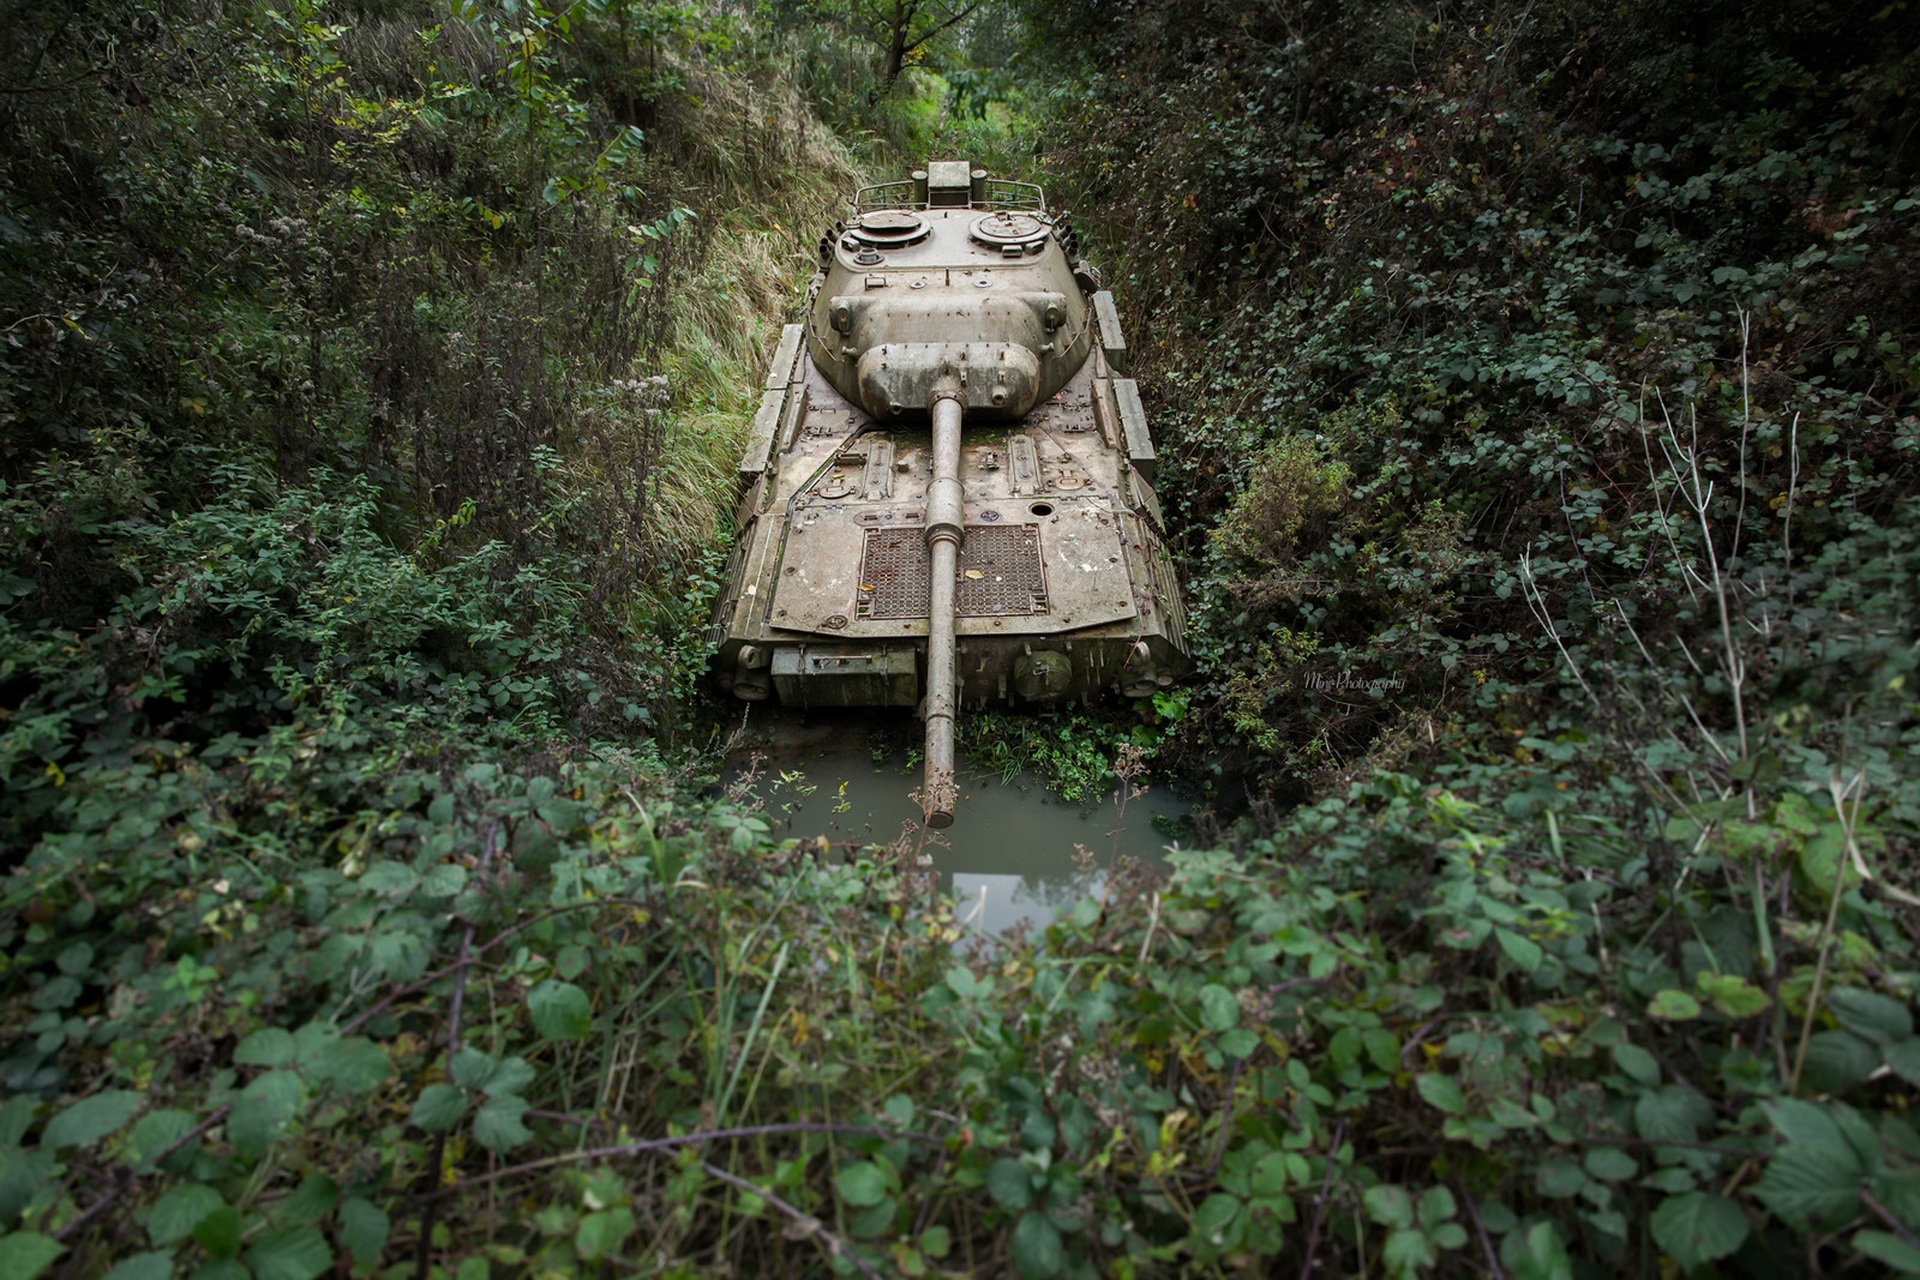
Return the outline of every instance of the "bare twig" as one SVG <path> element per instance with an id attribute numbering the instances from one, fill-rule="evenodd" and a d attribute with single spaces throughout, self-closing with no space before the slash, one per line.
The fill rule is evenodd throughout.
<path id="1" fill-rule="evenodd" d="M 876 1280 L 882 1280 L 881 1275 L 862 1257 L 815 1217 L 807 1214 L 773 1192 L 706 1161 L 701 1161 L 702 1168 L 713 1177 L 761 1199 L 807 1230 L 808 1234 L 823 1237 L 832 1256 L 845 1256 L 864 1275 Z"/>
<path id="2" fill-rule="evenodd" d="M 1311 1280 L 1317 1259 L 1318 1244 L 1332 1179 L 1339 1151 L 1343 1143 L 1346 1121 L 1342 1120 L 1336 1131 L 1334 1140 L 1326 1156 L 1327 1163 L 1320 1192 L 1316 1198 L 1314 1214 L 1310 1224 L 1305 1261 L 1301 1274 L 1302 1280 Z"/>

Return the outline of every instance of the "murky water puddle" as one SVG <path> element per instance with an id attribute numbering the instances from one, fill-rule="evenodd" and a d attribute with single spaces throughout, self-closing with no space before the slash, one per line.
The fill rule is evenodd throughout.
<path id="1" fill-rule="evenodd" d="M 1158 865 L 1174 839 L 1157 829 L 1186 815 L 1191 806 L 1157 785 L 1128 800 L 1123 815 L 1111 799 L 1088 810 L 1056 800 L 1037 779 L 1022 775 L 1009 780 L 960 759 L 960 798 L 954 824 L 944 831 L 922 833 L 919 808 L 909 797 L 921 782 L 917 760 L 903 747 L 871 746 L 859 720 L 821 719 L 773 723 L 771 737 L 734 755 L 735 777 L 753 752 L 763 757 L 754 790 L 780 834 L 827 842 L 836 856 L 905 839 L 907 850 L 929 856 L 941 892 L 956 900 L 956 913 L 970 931 L 997 936 L 1025 920 L 1038 929 L 1084 894 L 1096 892 L 1121 857 Z"/>

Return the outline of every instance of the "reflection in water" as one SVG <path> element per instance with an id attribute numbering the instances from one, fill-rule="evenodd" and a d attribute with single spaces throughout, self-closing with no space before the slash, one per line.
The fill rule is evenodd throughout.
<path id="1" fill-rule="evenodd" d="M 789 821 L 788 833 L 806 840 L 824 836 L 837 852 L 905 840 L 907 849 L 929 857 L 941 891 L 954 897 L 957 918 L 970 929 L 998 935 L 1024 920 L 1039 928 L 1085 893 L 1098 891 L 1117 856 L 1158 864 L 1172 840 L 1153 828 L 1154 815 L 1182 816 L 1189 808 L 1160 786 L 1128 802 L 1123 820 L 1111 800 L 1088 812 L 1055 800 L 1037 781 L 1022 777 L 1009 784 L 960 763 L 960 800 L 954 825 L 943 832 L 921 833 L 919 810 L 908 795 L 920 782 L 918 769 L 902 753 L 876 763 L 871 753 L 838 745 L 779 752 L 755 789 L 771 818 Z"/>

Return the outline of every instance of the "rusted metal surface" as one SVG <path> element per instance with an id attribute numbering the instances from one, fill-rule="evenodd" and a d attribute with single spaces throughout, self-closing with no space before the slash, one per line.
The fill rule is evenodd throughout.
<path id="1" fill-rule="evenodd" d="M 960 706 L 1027 706 L 1120 693 L 1140 697 L 1188 670 L 1180 592 L 1163 540 L 1164 513 L 1152 483 L 1155 454 L 1139 390 L 1122 376 L 1127 350 L 1111 295 L 1102 294 L 1063 218 L 1047 213 L 1037 188 L 998 182 L 957 161 L 861 193 L 850 222 L 826 236 L 804 323 L 782 333 L 740 468 L 746 492 L 737 516 L 737 545 L 713 628 L 719 683 L 744 699 L 773 696 L 814 705 L 900 704 L 916 671 L 923 713 L 948 724 Z M 950 447 L 937 467 L 936 424 Z"/>

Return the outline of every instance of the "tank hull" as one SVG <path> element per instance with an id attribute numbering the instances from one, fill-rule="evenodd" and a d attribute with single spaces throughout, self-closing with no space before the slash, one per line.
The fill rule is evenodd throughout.
<path id="1" fill-rule="evenodd" d="M 1036 212 L 985 226 L 978 204 L 949 212 L 919 205 L 880 230 L 902 240 L 876 248 L 850 233 L 824 244 L 806 323 L 787 326 L 771 363 L 741 468 L 735 547 L 711 632 L 716 682 L 737 697 L 806 706 L 925 706 L 935 545 L 947 540 L 954 522 L 952 492 L 936 486 L 931 401 L 944 395 L 965 410 L 958 454 L 958 555 L 952 583 L 954 693 L 962 709 L 1029 708 L 1156 692 L 1189 671 L 1184 607 L 1164 538 L 1153 447 L 1136 385 L 1124 375 L 1125 346 L 1110 295 L 1096 291 L 1063 223 Z M 910 244 L 897 229 L 915 217 L 923 234 Z"/>

